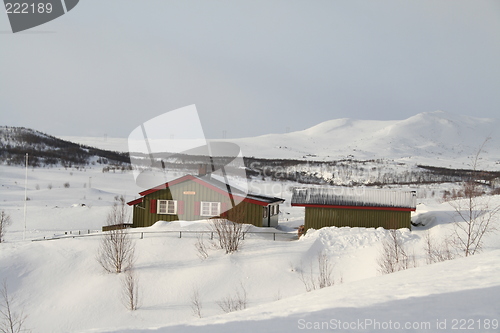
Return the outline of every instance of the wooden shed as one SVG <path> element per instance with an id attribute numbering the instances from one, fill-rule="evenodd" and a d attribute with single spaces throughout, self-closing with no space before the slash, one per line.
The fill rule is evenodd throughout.
<path id="1" fill-rule="evenodd" d="M 218 180 L 209 174 L 202 176 L 186 175 L 182 177 L 141 192 L 141 197 L 128 203 L 128 205 L 133 206 L 133 222 L 132 227 L 148 227 L 159 221 L 171 221 L 182 220 L 187 221 L 202 220 L 217 217 L 226 218 L 231 221 L 247 223 L 260 227 L 276 227 L 278 223 L 279 205 L 285 201 L 280 198 L 252 194 L 234 190 L 228 194 L 228 186 L 223 182 Z M 238 204 L 233 207 L 234 197 L 238 197 Z"/>
<path id="2" fill-rule="evenodd" d="M 291 205 L 305 207 L 305 218 L 304 227 L 306 231 L 310 228 L 318 229 L 329 226 L 344 227 L 381 227 L 388 229 L 411 228 L 411 212 L 416 210 L 416 191 L 381 190 L 361 188 L 340 188 L 299 188 L 294 190 Z"/>

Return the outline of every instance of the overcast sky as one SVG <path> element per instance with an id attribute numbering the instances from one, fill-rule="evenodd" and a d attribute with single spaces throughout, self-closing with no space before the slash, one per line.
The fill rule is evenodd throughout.
<path id="1" fill-rule="evenodd" d="M 421 0 L 417 1 L 289 0 L 240 1 L 182 0 L 82 0 L 73 10 L 56 20 L 24 32 L 12 34 L 6 13 L 0 14 L 0 125 L 29 127 L 54 135 L 127 137 L 135 127 L 155 116 L 191 104 L 196 104 L 206 136 L 210 138 L 233 138 L 300 130 L 334 118 L 379 119 L 404 119 L 421 112 L 440 110 L 479 117 L 497 118 L 500 113 L 500 1 Z"/>

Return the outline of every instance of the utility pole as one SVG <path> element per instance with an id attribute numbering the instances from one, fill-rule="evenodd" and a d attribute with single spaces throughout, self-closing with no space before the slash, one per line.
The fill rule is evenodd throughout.
<path id="1" fill-rule="evenodd" d="M 26 153 L 25 162 L 26 166 L 25 167 L 25 189 L 24 208 L 24 225 L 23 236 L 23 240 L 25 240 L 26 236 L 26 228 L 27 210 L 27 185 L 28 167 L 28 153 Z"/>

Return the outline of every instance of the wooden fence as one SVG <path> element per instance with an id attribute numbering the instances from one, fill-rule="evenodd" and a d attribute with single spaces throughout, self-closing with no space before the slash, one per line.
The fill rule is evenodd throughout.
<path id="1" fill-rule="evenodd" d="M 215 231 L 203 231 L 179 230 L 157 231 L 132 231 L 128 228 L 128 232 L 133 238 L 140 239 L 167 236 L 173 236 L 179 238 L 196 238 L 199 234 L 206 235 L 211 239 L 218 237 Z M 243 239 L 267 239 L 275 241 L 290 241 L 298 239 L 297 233 L 277 232 L 269 231 L 271 232 L 264 231 L 266 232 L 245 232 L 243 235 Z M 41 241 L 74 238 L 99 236 L 103 236 L 105 232 L 93 230 L 86 230 L 82 231 L 79 230 L 75 231 L 69 231 L 59 235 L 55 235 L 52 237 L 47 237 L 31 240 L 34 241 Z"/>

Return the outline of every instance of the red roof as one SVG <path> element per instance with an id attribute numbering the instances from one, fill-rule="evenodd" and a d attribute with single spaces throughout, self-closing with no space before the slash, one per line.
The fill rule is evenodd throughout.
<path id="1" fill-rule="evenodd" d="M 127 204 L 131 206 L 134 205 L 138 204 L 143 202 L 143 198 L 142 197 L 137 199 L 136 199 L 127 203 Z"/>

